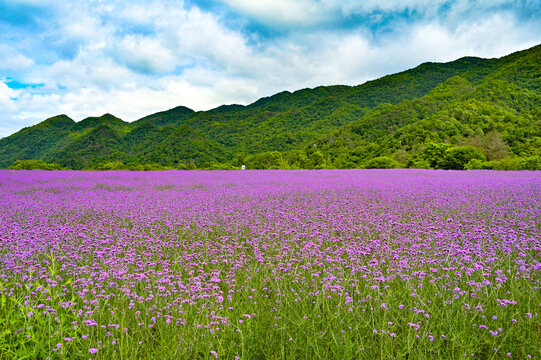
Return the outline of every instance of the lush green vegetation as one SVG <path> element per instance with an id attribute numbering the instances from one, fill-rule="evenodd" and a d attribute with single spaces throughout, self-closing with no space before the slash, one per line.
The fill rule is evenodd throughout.
<path id="1" fill-rule="evenodd" d="M 463 58 L 449 63 L 426 63 L 408 71 L 391 75 L 357 86 L 334 86 L 279 93 L 246 106 L 228 105 L 204 112 L 195 112 L 182 106 L 148 116 L 132 123 L 127 123 L 109 114 L 76 122 L 62 114 L 0 140 L 0 167 L 8 167 L 18 160 L 38 159 L 75 169 L 106 169 L 112 167 L 129 169 L 198 168 L 213 169 L 258 168 L 373 168 L 406 167 L 444 169 L 540 169 L 541 145 L 541 45 L 498 59 Z"/>
<path id="2" fill-rule="evenodd" d="M 63 169 L 59 164 L 55 163 L 47 163 L 42 160 L 18 160 L 7 169 L 18 170 L 61 170 Z"/>

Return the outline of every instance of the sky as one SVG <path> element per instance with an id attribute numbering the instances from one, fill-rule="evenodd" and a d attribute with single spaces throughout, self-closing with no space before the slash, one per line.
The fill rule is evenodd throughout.
<path id="1" fill-rule="evenodd" d="M 412 68 L 424 62 L 447 62 L 464 56 L 499 57 L 541 43 L 541 0 L 508 1 L 504 0 L 402 0 L 131 0 L 0 0 L 0 138 L 59 114 L 65 114 L 78 121 L 86 117 L 111 113 L 127 121 L 133 121 L 149 114 L 182 105 L 195 110 L 206 110 L 225 104 L 248 104 L 281 91 L 336 84 L 355 85 L 389 74 Z"/>

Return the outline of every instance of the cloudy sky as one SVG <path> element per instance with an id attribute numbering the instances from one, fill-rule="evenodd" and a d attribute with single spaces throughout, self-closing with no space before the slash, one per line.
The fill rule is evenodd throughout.
<path id="1" fill-rule="evenodd" d="M 247 104 L 280 91 L 335 84 L 355 85 L 388 74 L 411 68 L 428 61 L 449 61 L 464 56 L 497 57 L 541 43 L 541 6 L 539 0 L 453 0 L 158 0 L 154 1 L 130 0 L 0 0 L 0 138 L 57 114 L 66 114 L 76 120 L 109 112 L 127 121 L 132 121 L 151 113 L 183 105 L 199 111 L 230 103 Z"/>

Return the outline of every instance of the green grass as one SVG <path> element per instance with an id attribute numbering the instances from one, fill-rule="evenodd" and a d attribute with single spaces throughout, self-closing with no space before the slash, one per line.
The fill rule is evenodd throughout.
<path id="1" fill-rule="evenodd" d="M 129 288 L 130 284 L 117 282 L 115 287 L 103 288 L 105 297 L 100 297 L 101 287 L 96 283 L 97 296 L 90 293 L 80 296 L 71 279 L 63 273 L 59 254 L 49 260 L 50 282 L 39 279 L 30 282 L 20 278 L 1 283 L 2 291 L 0 306 L 0 353 L 3 358 L 44 358 L 143 359 L 210 358 L 215 350 L 221 358 L 264 359 L 374 359 L 454 359 L 473 356 L 483 359 L 507 358 L 509 352 L 513 359 L 540 358 L 541 328 L 538 314 L 530 318 L 525 314 L 538 312 L 541 300 L 531 278 L 514 277 L 514 264 L 505 261 L 506 253 L 498 256 L 498 267 L 510 279 L 501 285 L 491 277 L 476 276 L 466 277 L 461 270 L 433 274 L 425 265 L 416 271 L 426 271 L 427 275 L 406 280 L 398 278 L 380 284 L 373 290 L 374 282 L 364 278 L 362 273 L 344 275 L 338 267 L 335 273 L 344 279 L 333 292 L 321 279 L 299 266 L 287 272 L 273 271 L 254 261 L 251 265 L 252 272 L 244 272 L 236 278 L 236 291 L 228 300 L 226 292 L 230 288 L 222 284 L 215 284 L 214 292 L 224 291 L 224 302 L 218 305 L 214 297 L 192 299 L 186 302 L 171 302 L 171 296 L 161 298 L 156 275 L 149 277 L 148 281 L 133 282 L 132 292 L 147 295 L 148 302 L 133 302 L 123 289 Z M 78 311 L 87 312 L 86 305 L 93 310 L 87 317 L 98 321 L 96 326 L 85 326 Z M 204 272 L 225 268 L 208 257 Z M 488 278 L 492 285 L 480 285 L 472 298 L 472 286 L 465 281 L 480 283 Z M 499 306 L 497 299 L 508 299 L 510 293 L 517 305 Z M 158 314 L 173 316 L 170 324 Z M 457 287 L 467 291 L 462 295 L 452 290 Z M 99 349 L 95 356 L 88 353 L 91 348 Z M 175 287 L 167 286 L 164 291 L 172 291 Z M 447 266 L 451 268 L 457 264 L 451 261 Z M 488 330 L 499 331 L 495 337 Z M 480 329 L 478 325 L 486 325 L 489 329 Z M 58 351 L 55 344 L 62 344 Z M 407 323 L 418 325 L 417 329 Z M 474 308 L 481 305 L 482 311 Z"/>

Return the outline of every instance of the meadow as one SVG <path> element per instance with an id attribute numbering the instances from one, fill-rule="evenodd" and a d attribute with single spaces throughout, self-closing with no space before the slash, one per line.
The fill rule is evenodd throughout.
<path id="1" fill-rule="evenodd" d="M 541 172 L 516 172 L 407 170 L 348 170 L 276 171 L 172 171 L 150 172 L 0 171 L 0 359 L 363 359 L 541 359 Z"/>

